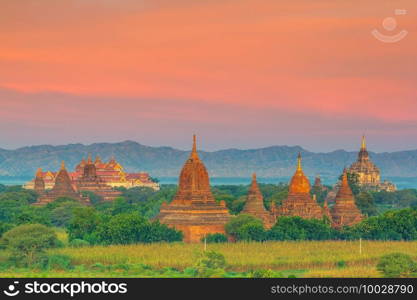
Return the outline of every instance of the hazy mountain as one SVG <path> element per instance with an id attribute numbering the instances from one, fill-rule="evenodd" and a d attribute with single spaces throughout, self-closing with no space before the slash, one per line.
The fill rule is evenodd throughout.
<path id="1" fill-rule="evenodd" d="M 73 170 L 76 164 L 89 153 L 100 155 L 104 161 L 114 155 L 127 171 L 147 171 L 154 177 L 177 177 L 181 168 L 190 152 L 175 149 L 170 147 L 151 147 L 130 141 L 119 143 L 98 143 L 90 145 L 74 144 L 59 146 L 46 145 L 26 147 L 13 150 L 0 149 L 0 176 L 21 177 L 33 176 L 37 168 L 41 167 L 45 170 L 58 170 L 61 160 L 65 160 L 69 170 Z M 327 153 L 316 153 L 310 152 L 298 146 L 274 146 L 266 148 L 244 150 L 232 149 L 210 152 L 200 151 L 200 155 L 208 168 L 211 176 L 218 177 L 248 177 L 255 171 L 259 177 L 287 177 L 293 174 L 296 162 L 297 152 L 302 151 L 304 170 L 311 177 L 319 174 L 325 178 L 333 178 L 339 175 L 344 167 L 351 164 L 356 158 L 357 153 L 340 150 Z M 417 150 L 388 153 L 370 153 L 372 159 L 380 167 L 383 177 L 417 177 Z"/>

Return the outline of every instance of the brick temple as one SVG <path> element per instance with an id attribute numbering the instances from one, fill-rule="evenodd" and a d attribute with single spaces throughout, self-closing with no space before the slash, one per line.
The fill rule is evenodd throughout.
<path id="1" fill-rule="evenodd" d="M 291 180 L 289 187 L 289 193 L 287 199 L 284 200 L 281 206 L 276 209 L 277 216 L 297 216 L 309 219 L 313 218 L 318 219 L 322 219 L 326 213 L 325 211 L 310 194 L 310 183 L 308 179 L 305 175 L 302 169 L 302 161 L 301 154 L 299 154 L 298 157 L 297 169 Z"/>
<path id="2" fill-rule="evenodd" d="M 160 212 L 157 218 L 160 222 L 183 232 L 185 242 L 192 243 L 200 242 L 202 238 L 208 234 L 219 233 L 225 234 L 225 224 L 230 220 L 230 215 L 224 201 L 217 203 L 214 198 L 211 192 L 208 173 L 205 166 L 198 155 L 196 145 L 196 138 L 194 134 L 193 146 L 191 153 L 184 165 L 180 174 L 179 181 L 179 188 L 173 200 L 170 204 L 163 203 L 160 209 Z"/>
<path id="3" fill-rule="evenodd" d="M 263 196 L 259 188 L 256 177 L 255 172 L 252 177 L 252 181 L 243 210 L 242 209 L 241 213 L 251 215 L 262 220 L 264 227 L 268 229 L 272 227 L 275 223 L 275 218 L 273 214 L 267 210 L 265 208 L 263 200 Z"/>
<path id="4" fill-rule="evenodd" d="M 347 170 L 345 169 L 342 176 L 341 185 L 336 196 L 335 203 L 331 210 L 332 220 L 332 226 L 336 228 L 340 228 L 344 226 L 351 226 L 357 224 L 364 218 L 360 211 L 356 206 L 354 197 L 351 189 L 348 183 Z"/>
<path id="5" fill-rule="evenodd" d="M 90 204 L 89 198 L 81 195 L 72 184 L 70 177 L 66 169 L 64 161 L 63 163 L 62 161 L 61 168 L 56 177 L 55 183 L 52 189 L 48 191 L 45 190 L 45 185 L 42 177 L 38 169 L 37 175 L 35 179 L 35 185 L 34 189 L 38 192 L 39 196 L 37 202 L 33 205 L 44 205 L 51 202 L 63 197 L 68 197 L 87 205 Z"/>

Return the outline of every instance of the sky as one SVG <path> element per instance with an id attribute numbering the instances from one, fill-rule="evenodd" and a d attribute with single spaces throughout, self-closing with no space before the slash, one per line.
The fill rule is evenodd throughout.
<path id="1" fill-rule="evenodd" d="M 28 145 L 109 142 L 132 140 L 151 146 L 170 146 L 182 149 L 190 149 L 193 132 L 197 134 L 201 148 L 208 150 L 231 148 L 247 149 L 278 145 L 299 145 L 309 150 L 326 152 L 338 149 L 358 150 L 362 134 L 366 134 L 370 150 L 377 152 L 417 149 L 417 0 L 367 0 L 359 1 L 337 0 L 151 0 L 59 0 L 0 0 L 0 148 L 11 149 Z M 407 35 L 395 43 L 382 42 L 372 34 L 373 29 L 387 37 L 395 37 L 405 30 Z"/>

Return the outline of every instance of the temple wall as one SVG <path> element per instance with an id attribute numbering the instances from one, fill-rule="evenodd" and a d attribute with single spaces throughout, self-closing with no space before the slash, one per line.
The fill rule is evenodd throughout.
<path id="1" fill-rule="evenodd" d="M 184 236 L 183 241 L 187 243 L 200 243 L 202 239 L 205 235 L 210 234 L 218 233 L 225 234 L 225 229 L 224 225 L 218 224 L 220 225 L 183 225 L 177 224 L 175 225 L 167 225 L 170 227 L 174 228 L 183 232 Z"/>

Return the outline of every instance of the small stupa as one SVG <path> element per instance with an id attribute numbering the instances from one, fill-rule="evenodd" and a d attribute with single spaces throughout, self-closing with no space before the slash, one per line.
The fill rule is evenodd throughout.
<path id="1" fill-rule="evenodd" d="M 271 228 L 275 223 L 275 217 L 269 211 L 265 209 L 263 201 L 263 196 L 259 188 L 256 177 L 255 172 L 252 176 L 252 182 L 250 187 L 245 205 L 241 213 L 248 214 L 260 219 L 261 219 L 264 225 L 267 229 Z"/>
<path id="2" fill-rule="evenodd" d="M 357 208 L 353 194 L 348 182 L 347 171 L 345 168 L 342 176 L 341 185 L 336 196 L 335 203 L 333 207 L 331 212 L 333 223 L 333 227 L 338 228 L 345 226 L 351 226 L 360 222 L 363 218 L 363 216 L 358 208 Z"/>

